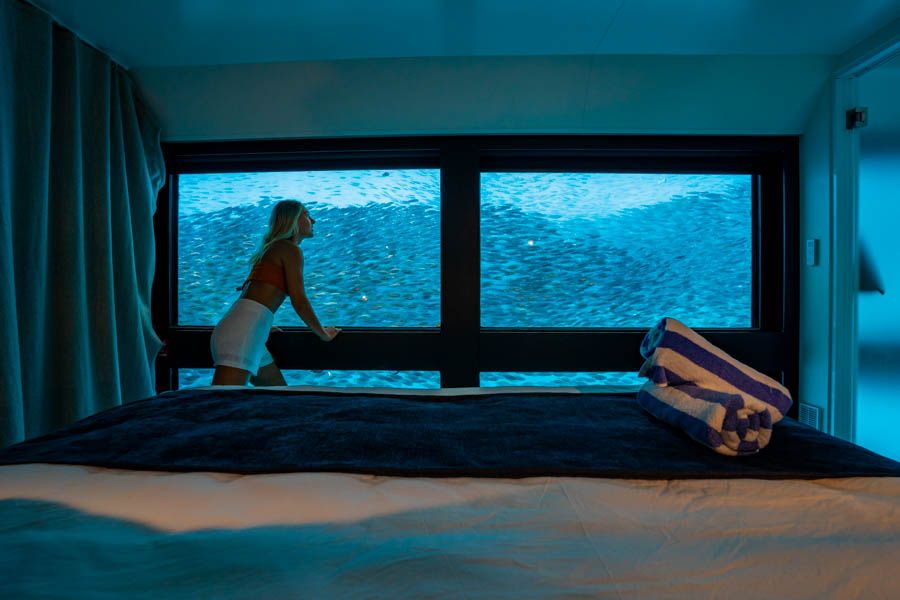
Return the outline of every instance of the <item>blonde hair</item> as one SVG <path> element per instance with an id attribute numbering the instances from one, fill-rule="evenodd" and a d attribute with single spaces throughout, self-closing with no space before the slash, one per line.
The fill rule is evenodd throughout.
<path id="1" fill-rule="evenodd" d="M 277 203 L 272 210 L 268 229 L 257 252 L 250 259 L 250 264 L 255 265 L 276 242 L 282 240 L 288 240 L 296 236 L 298 232 L 297 220 L 305 208 L 303 204 L 295 200 L 284 200 Z"/>

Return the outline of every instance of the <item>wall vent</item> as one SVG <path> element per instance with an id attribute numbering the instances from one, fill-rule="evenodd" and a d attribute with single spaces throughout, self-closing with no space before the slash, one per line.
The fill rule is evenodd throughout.
<path id="1" fill-rule="evenodd" d="M 804 403 L 799 403 L 799 421 L 804 424 L 808 425 L 817 429 L 817 430 L 821 430 L 821 411 L 819 407 Z"/>

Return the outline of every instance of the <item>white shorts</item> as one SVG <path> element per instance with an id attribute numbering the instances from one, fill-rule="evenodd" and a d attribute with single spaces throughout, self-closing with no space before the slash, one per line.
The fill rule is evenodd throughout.
<path id="1" fill-rule="evenodd" d="M 227 366 L 246 370 L 255 376 L 259 368 L 275 362 L 265 346 L 275 315 L 264 305 L 250 299 L 238 299 L 214 329 L 211 338 L 211 349 L 214 366 Z"/>

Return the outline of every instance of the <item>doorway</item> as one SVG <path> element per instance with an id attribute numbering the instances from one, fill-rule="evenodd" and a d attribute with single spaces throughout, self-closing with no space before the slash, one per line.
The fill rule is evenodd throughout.
<path id="1" fill-rule="evenodd" d="M 853 437 L 857 444 L 896 460 L 900 460 L 900 437 L 896 432 L 896 424 L 900 422 L 900 101 L 900 55 L 895 57 L 858 77 L 857 106 L 868 108 L 867 125 L 859 129 L 858 178 L 857 249 L 859 269 L 859 293 L 857 299 L 856 384 L 855 431 Z"/>

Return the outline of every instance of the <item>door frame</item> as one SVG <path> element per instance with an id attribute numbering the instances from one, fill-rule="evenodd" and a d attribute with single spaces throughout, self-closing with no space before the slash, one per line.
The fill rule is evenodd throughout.
<path id="1" fill-rule="evenodd" d="M 856 441 L 856 405 L 858 354 L 858 298 L 859 276 L 858 231 L 859 197 L 859 135 L 856 129 L 846 129 L 846 111 L 858 104 L 858 81 L 861 76 L 900 54 L 900 19 L 878 32 L 837 59 L 832 76 L 831 171 L 830 230 L 831 261 L 830 270 L 831 308 L 829 366 L 829 430 L 833 435 L 849 441 Z"/>

